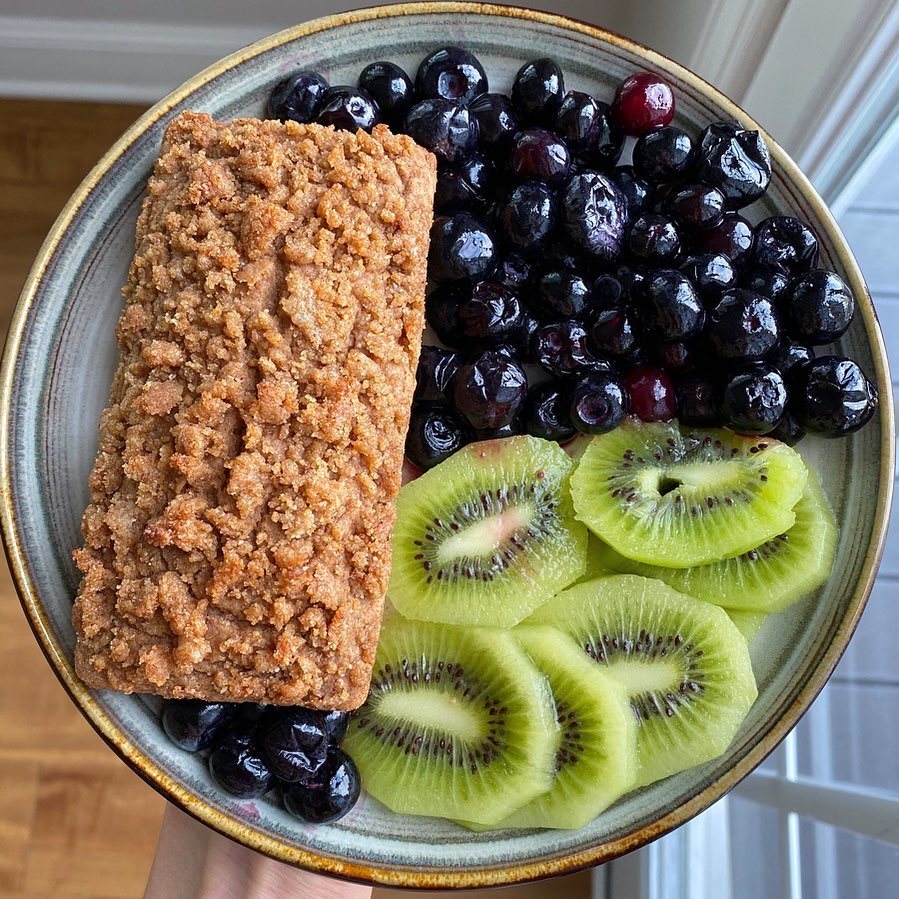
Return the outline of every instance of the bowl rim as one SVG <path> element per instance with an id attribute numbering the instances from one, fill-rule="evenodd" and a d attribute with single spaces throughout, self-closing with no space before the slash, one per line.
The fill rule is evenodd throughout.
<path id="1" fill-rule="evenodd" d="M 0 521 L 4 548 L 20 601 L 34 635 L 60 682 L 93 728 L 129 766 L 163 796 L 217 832 L 270 857 L 310 871 L 374 885 L 418 889 L 475 888 L 523 883 L 573 872 L 609 861 L 659 838 L 709 807 L 757 767 L 792 729 L 826 683 L 847 646 L 869 596 L 884 547 L 892 495 L 895 466 L 894 411 L 886 350 L 871 298 L 857 264 L 831 212 L 793 160 L 752 117 L 704 79 L 660 53 L 600 27 L 567 16 L 511 6 L 451 0 L 425 1 L 359 9 L 316 19 L 277 32 L 227 56 L 198 73 L 142 114 L 116 141 L 83 180 L 64 207 L 40 249 L 20 295 L 6 340 L 0 373 Z M 377 19 L 433 14 L 501 16 L 575 32 L 639 55 L 648 67 L 676 77 L 761 134 L 769 146 L 773 161 L 795 182 L 821 222 L 853 291 L 873 358 L 880 397 L 881 426 L 879 484 L 872 534 L 847 610 L 822 658 L 774 725 L 729 771 L 670 812 L 629 835 L 571 852 L 522 862 L 449 869 L 387 866 L 331 858 L 284 844 L 216 811 L 176 783 L 121 732 L 79 680 L 62 646 L 55 640 L 28 572 L 13 507 L 9 431 L 16 361 L 22 345 L 27 319 L 44 273 L 81 206 L 115 162 L 156 121 L 195 90 L 232 67 L 300 37 Z"/>

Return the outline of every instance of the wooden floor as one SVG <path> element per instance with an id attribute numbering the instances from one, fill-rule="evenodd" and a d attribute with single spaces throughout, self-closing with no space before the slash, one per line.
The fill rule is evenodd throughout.
<path id="1" fill-rule="evenodd" d="M 0 565 L 0 631 L 3 635 L 3 650 L 0 654 L 0 897 L 83 897 L 124 899 L 141 895 L 153 855 L 165 801 L 118 760 L 82 718 L 52 674 L 28 628 L 5 565 Z M 5 333 L 19 291 L 45 234 L 77 183 L 115 138 L 139 115 L 140 107 L 0 100 L 0 332 Z M 517 899 L 577 899 L 589 896 L 589 873 L 520 888 L 469 894 Z M 409 894 L 377 890 L 378 899 Z"/>

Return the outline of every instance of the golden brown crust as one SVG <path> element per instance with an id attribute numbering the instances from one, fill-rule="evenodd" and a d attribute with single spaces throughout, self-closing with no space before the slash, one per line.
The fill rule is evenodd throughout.
<path id="1" fill-rule="evenodd" d="M 92 498 L 83 518 L 84 547 L 74 554 L 83 577 L 74 609 L 77 671 L 94 688 L 351 710 L 363 702 L 367 692 L 390 566 L 390 540 L 422 329 L 427 248 L 435 179 L 434 156 L 383 127 L 355 135 L 313 125 L 252 120 L 219 123 L 204 114 L 184 113 L 169 125 L 137 226 L 137 244 L 118 330 L 121 360 L 100 426 L 100 450 L 90 478 Z"/>

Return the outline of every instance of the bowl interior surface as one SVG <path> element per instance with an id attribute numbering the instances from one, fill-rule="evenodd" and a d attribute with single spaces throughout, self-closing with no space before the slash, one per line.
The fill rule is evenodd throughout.
<path id="1" fill-rule="evenodd" d="M 202 759 L 174 748 L 160 729 L 157 700 L 87 690 L 74 678 L 71 604 L 79 580 L 70 552 L 81 543 L 80 517 L 89 499 L 87 479 L 97 448 L 97 420 L 106 403 L 118 355 L 113 329 L 122 308 L 121 290 L 133 250 L 135 222 L 165 125 L 178 111 L 203 110 L 221 119 L 264 115 L 267 92 L 283 75 L 307 66 L 321 71 L 333 84 L 352 83 L 366 63 L 389 58 L 413 73 L 424 53 L 440 45 L 460 44 L 476 53 L 485 64 L 493 90 L 508 91 L 517 68 L 526 60 L 549 54 L 563 65 L 567 85 L 609 100 L 619 79 L 645 67 L 662 71 L 675 87 L 678 125 L 695 135 L 710 121 L 735 117 L 735 108 L 671 62 L 626 42 L 568 25 L 552 16 L 518 17 L 498 8 L 418 4 L 402 11 L 378 10 L 327 19 L 268 40 L 194 80 L 146 116 L 140 128 L 68 211 L 64 229 L 50 239 L 7 348 L 4 463 L 9 485 L 4 518 L 7 546 L 32 625 L 60 677 L 93 724 L 144 777 L 184 807 L 227 834 L 285 860 L 348 877 L 407 886 L 471 886 L 522 881 L 605 860 L 644 843 L 701 810 L 755 766 L 796 721 L 838 659 L 865 601 L 882 542 L 890 490 L 892 414 L 883 344 L 860 276 L 831 219 L 792 166 L 775 147 L 775 175 L 767 197 L 751 210 L 756 218 L 782 212 L 809 220 L 821 239 L 821 264 L 848 279 L 863 307 L 839 347 L 876 375 L 883 406 L 872 424 L 848 440 L 805 440 L 799 448 L 819 472 L 842 529 L 833 575 L 823 589 L 767 623 L 751 649 L 760 695 L 729 751 L 721 758 L 628 795 L 580 831 L 534 831 L 473 834 L 437 819 L 396 816 L 366 796 L 346 818 L 333 825 L 305 826 L 269 801 L 241 802 L 212 785 Z"/>

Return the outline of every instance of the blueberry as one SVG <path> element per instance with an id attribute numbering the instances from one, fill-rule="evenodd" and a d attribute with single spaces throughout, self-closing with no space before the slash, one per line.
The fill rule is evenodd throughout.
<path id="1" fill-rule="evenodd" d="M 567 269 L 571 271 L 581 271 L 588 267 L 589 263 L 582 254 L 578 253 L 572 246 L 570 242 L 562 237 L 552 240 L 540 251 L 539 260 L 546 266 Z"/>
<path id="2" fill-rule="evenodd" d="M 549 123 L 557 113 L 565 93 L 564 78 L 562 71 L 558 64 L 549 58 L 540 58 L 522 66 L 515 77 L 512 90 L 512 100 L 524 121 L 536 123 Z"/>
<path id="3" fill-rule="evenodd" d="M 619 166 L 609 173 L 609 177 L 619 188 L 626 198 L 629 221 L 634 221 L 643 213 L 652 211 L 656 198 L 655 188 L 648 182 L 637 176 L 631 166 Z"/>
<path id="4" fill-rule="evenodd" d="M 851 290 L 836 273 L 824 270 L 813 270 L 801 276 L 792 283 L 789 294 L 784 303 L 788 317 L 790 333 L 801 342 L 811 345 L 827 344 L 837 339 L 848 329 L 854 314 L 854 299 Z"/>
<path id="5" fill-rule="evenodd" d="M 383 119 L 394 126 L 400 125 L 414 102 L 413 84 L 407 73 L 400 67 L 388 61 L 379 61 L 366 66 L 360 75 L 358 83 L 359 87 L 367 92 L 377 102 Z"/>
<path id="6" fill-rule="evenodd" d="M 754 201 L 764 194 L 769 184 L 772 171 L 769 151 L 759 132 L 747 130 L 735 122 L 721 122 L 710 124 L 705 130 L 701 138 L 696 167 L 696 173 L 699 180 L 717 188 L 723 193 L 730 209 L 738 209 Z"/>
<path id="7" fill-rule="evenodd" d="M 779 343 L 781 332 L 780 315 L 770 299 L 741 288 L 735 288 L 724 293 L 716 305 L 710 310 L 708 318 L 708 332 L 709 340 L 718 356 L 724 359 L 746 361 L 759 360 L 773 350 Z"/>
<path id="8" fill-rule="evenodd" d="M 541 128 L 529 128 L 518 133 L 513 140 L 511 160 L 512 171 L 522 180 L 535 179 L 556 187 L 565 180 L 569 172 L 571 160 L 569 149 L 563 140 L 548 130 Z"/>
<path id="9" fill-rule="evenodd" d="M 744 271 L 740 278 L 740 286 L 759 294 L 766 296 L 778 304 L 788 296 L 787 292 L 790 284 L 790 279 L 782 273 L 774 270 L 752 268 Z"/>
<path id="10" fill-rule="evenodd" d="M 438 217 L 432 224 L 428 274 L 437 281 L 481 280 L 489 276 L 496 266 L 496 252 L 494 240 L 486 225 L 479 219 L 463 211 L 449 216 Z"/>
<path id="11" fill-rule="evenodd" d="M 834 356 L 825 356 L 813 360 L 799 367 L 794 377 L 791 393 L 791 408 L 797 420 L 808 432 L 827 437 L 840 437 L 856 431 L 869 421 L 878 406 L 878 391 L 852 359 Z"/>
<path id="12" fill-rule="evenodd" d="M 605 273 L 599 276 L 594 283 L 591 295 L 591 308 L 595 310 L 616 308 L 624 306 L 632 296 L 632 285 L 628 283 L 627 278 L 614 274 Z"/>
<path id="13" fill-rule="evenodd" d="M 309 123 L 314 121 L 321 107 L 323 98 L 329 86 L 325 78 L 315 71 L 301 71 L 290 76 L 278 83 L 271 93 L 268 100 L 268 117 L 283 120 L 292 120 L 302 123 Z"/>
<path id="14" fill-rule="evenodd" d="M 570 410 L 571 419 L 577 430 L 589 434 L 604 433 L 613 429 L 621 423 L 628 412 L 629 404 L 628 396 L 622 384 L 614 375 L 604 372 L 590 372 L 580 379 L 573 389 Z"/>
<path id="15" fill-rule="evenodd" d="M 677 404 L 679 421 L 683 424 L 698 426 L 714 426 L 720 424 L 718 391 L 716 387 L 717 380 L 707 372 L 697 369 L 677 376 L 674 382 L 675 395 Z"/>
<path id="16" fill-rule="evenodd" d="M 235 721 L 242 724 L 251 725 L 255 725 L 259 723 L 268 711 L 269 706 L 261 703 L 255 703 L 244 702 L 235 704 Z"/>
<path id="17" fill-rule="evenodd" d="M 477 442 L 488 440 L 501 439 L 525 433 L 525 426 L 522 416 L 518 415 L 511 421 L 499 427 L 479 429 L 475 431 L 474 441 Z"/>
<path id="18" fill-rule="evenodd" d="M 462 346 L 483 348 L 505 342 L 518 342 L 524 330 L 524 311 L 518 296 L 508 288 L 496 282 L 486 281 L 475 284 L 468 297 L 462 301 L 458 309 L 459 329 Z"/>
<path id="19" fill-rule="evenodd" d="M 488 80 L 485 70 L 476 57 L 462 48 L 451 46 L 439 49 L 431 53 L 422 60 L 417 73 L 415 85 L 417 94 L 422 99 L 442 99 L 458 101 L 466 104 L 488 91 Z"/>
<path id="20" fill-rule="evenodd" d="M 802 426 L 792 415 L 788 409 L 775 427 L 767 436 L 785 443 L 790 446 L 794 446 L 805 436 L 806 432 Z"/>
<path id="21" fill-rule="evenodd" d="M 682 373 L 694 368 L 698 360 L 698 353 L 695 345 L 682 342 L 676 342 L 659 345 L 653 349 L 652 359 L 656 365 L 671 373 Z"/>
<path id="22" fill-rule="evenodd" d="M 674 116 L 675 102 L 673 92 L 669 84 L 659 76 L 648 72 L 634 74 L 626 78 L 618 85 L 612 106 L 612 113 L 616 122 L 627 135 L 639 136 L 658 128 L 669 125 Z"/>
<path id="23" fill-rule="evenodd" d="M 720 224 L 725 213 L 725 199 L 722 193 L 715 188 L 701 184 L 693 184 L 682 188 L 667 197 L 663 205 L 664 212 L 683 228 L 691 232 L 706 229 Z"/>
<path id="24" fill-rule="evenodd" d="M 494 280 L 514 290 L 520 290 L 528 284 L 532 274 L 531 264 L 521 253 L 513 251 L 507 254 L 501 259 L 493 276 Z"/>
<path id="25" fill-rule="evenodd" d="M 512 421 L 522 408 L 527 392 L 527 380 L 524 370 L 518 363 L 495 351 L 486 351 L 475 359 L 460 366 L 455 379 L 453 396 L 456 409 L 477 429 L 494 428 L 500 427 Z"/>
<path id="26" fill-rule="evenodd" d="M 763 221 L 757 226 L 750 256 L 752 264 L 759 267 L 779 271 L 790 277 L 794 277 L 812 269 L 818 260 L 818 241 L 808 225 L 796 218 L 789 216 L 773 216 Z"/>
<path id="27" fill-rule="evenodd" d="M 692 283 L 679 271 L 668 269 L 659 269 L 649 274 L 642 288 L 638 311 L 640 329 L 648 338 L 662 343 L 682 341 L 697 335 L 702 329 L 705 319 L 705 311 Z"/>
<path id="28" fill-rule="evenodd" d="M 307 779 L 324 764 L 328 746 L 328 735 L 323 713 L 314 710 L 299 708 L 273 708 L 260 725 L 259 737 L 264 756 L 272 772 L 283 781 L 291 783 Z"/>
<path id="29" fill-rule="evenodd" d="M 538 385 L 529 390 L 524 413 L 524 423 L 526 432 L 536 437 L 563 442 L 571 438 L 576 432 L 571 422 L 570 409 L 570 392 L 566 384 L 560 381 L 550 381 Z"/>
<path id="30" fill-rule="evenodd" d="M 641 365 L 630 369 L 623 376 L 623 384 L 629 399 L 629 410 L 644 422 L 665 421 L 673 419 L 677 412 L 676 397 L 671 379 L 665 371 L 657 367 L 645 365 Z"/>
<path id="31" fill-rule="evenodd" d="M 669 265 L 676 261 L 681 249 L 680 235 L 673 221 L 665 216 L 655 213 L 646 213 L 636 219 L 630 227 L 627 236 L 627 248 L 632 257 L 640 263 L 651 266 L 662 266 Z"/>
<path id="32" fill-rule="evenodd" d="M 357 769 L 351 758 L 339 748 L 333 746 L 329 751 L 325 762 L 312 778 L 305 782 L 291 784 L 285 787 L 282 794 L 285 809 L 291 814 L 309 823 L 322 823 L 338 820 L 350 811 L 358 799 L 361 788 L 361 780 Z"/>
<path id="33" fill-rule="evenodd" d="M 243 799 L 258 798 L 267 792 L 273 784 L 273 777 L 269 766 L 257 746 L 251 729 L 242 728 L 227 734 L 211 753 L 208 760 L 208 766 L 211 777 L 220 787 L 230 794 Z"/>
<path id="34" fill-rule="evenodd" d="M 520 127 L 519 118 L 510 98 L 502 94 L 488 93 L 480 96 L 469 105 L 470 114 L 477 123 L 480 144 L 488 151 L 498 151 L 506 146 Z"/>
<path id="35" fill-rule="evenodd" d="M 640 292 L 648 274 L 648 270 L 644 267 L 633 264 L 619 264 L 614 270 L 614 277 L 618 280 L 628 296 L 634 297 Z M 596 285 L 594 285 L 594 295 L 596 291 Z"/>
<path id="36" fill-rule="evenodd" d="M 676 127 L 669 125 L 650 132 L 640 137 L 633 148 L 632 162 L 635 173 L 641 178 L 652 183 L 665 183 L 681 178 L 688 172 L 694 161 L 695 153 L 693 142 L 687 133 Z"/>
<path id="37" fill-rule="evenodd" d="M 471 439 L 468 427 L 453 411 L 447 404 L 416 403 L 412 408 L 405 446 L 405 455 L 414 464 L 425 471 L 446 459 L 467 444 Z"/>
<path id="38" fill-rule="evenodd" d="M 481 153 L 476 153 L 454 166 L 444 164 L 439 167 L 436 192 L 434 201 L 435 210 L 438 214 L 461 210 L 466 210 L 477 213 L 486 207 L 496 179 L 495 165 Z"/>
<path id="39" fill-rule="evenodd" d="M 587 333 L 581 324 L 572 320 L 565 320 L 539 327 L 532 337 L 532 351 L 534 360 L 549 372 L 559 377 L 585 370 L 604 369 L 611 368 L 608 363 L 593 356 L 587 348 Z"/>
<path id="40" fill-rule="evenodd" d="M 773 430 L 781 419 L 786 409 L 787 392 L 783 377 L 778 369 L 765 363 L 752 363 L 735 370 L 723 389 L 720 409 L 724 426 L 738 433 L 752 435 L 764 435 Z"/>
<path id="41" fill-rule="evenodd" d="M 679 270 L 688 277 L 698 291 L 701 298 L 707 303 L 714 303 L 723 292 L 734 287 L 737 282 L 737 274 L 728 256 L 718 253 L 702 253 L 689 256 L 679 265 Z"/>
<path id="42" fill-rule="evenodd" d="M 381 121 L 380 111 L 376 102 L 367 92 L 359 88 L 343 85 L 331 87 L 325 92 L 316 119 L 319 124 L 335 126 L 335 128 L 354 132 L 360 129 L 369 131 Z"/>
<path id="43" fill-rule="evenodd" d="M 456 353 L 433 346 L 422 346 L 416 373 L 416 386 L 414 396 L 415 401 L 436 402 L 445 400 L 450 393 L 453 379 L 460 363 L 459 357 Z"/>
<path id="44" fill-rule="evenodd" d="M 209 746 L 233 717 L 236 709 L 233 704 L 192 699 L 186 700 L 167 700 L 164 705 L 162 717 L 162 725 L 170 740 L 181 749 L 191 752 L 201 750 Z"/>
<path id="45" fill-rule="evenodd" d="M 784 339 L 768 356 L 768 361 L 777 367 L 788 380 L 790 375 L 799 367 L 814 358 L 814 353 L 810 348 Z"/>
<path id="46" fill-rule="evenodd" d="M 555 192 L 547 185 L 538 181 L 529 181 L 516 186 L 505 199 L 499 210 L 499 220 L 503 235 L 509 244 L 516 249 L 526 251 L 536 249 L 544 243 L 554 227 L 556 218 L 556 205 Z"/>
<path id="47" fill-rule="evenodd" d="M 460 325 L 458 311 L 467 294 L 464 286 L 456 283 L 448 283 L 440 286 L 427 295 L 425 305 L 427 322 L 437 335 L 440 341 L 450 347 L 458 347 L 461 343 Z"/>
<path id="48" fill-rule="evenodd" d="M 582 277 L 574 270 L 563 268 L 551 268 L 544 271 L 534 286 L 533 312 L 543 321 L 549 322 L 561 319 L 577 318 L 582 315 L 587 307 L 590 296 L 590 288 Z"/>
<path id="49" fill-rule="evenodd" d="M 611 261 L 620 254 L 627 218 L 627 200 L 621 190 L 607 177 L 595 171 L 586 171 L 572 177 L 561 193 L 562 208 L 566 233 L 580 250 L 602 261 Z"/>
<path id="50" fill-rule="evenodd" d="M 332 743 L 339 743 L 343 738 L 347 732 L 349 721 L 349 713 L 344 711 L 335 710 L 324 713 L 324 719 L 329 738 Z"/>
<path id="51" fill-rule="evenodd" d="M 466 107 L 457 101 L 443 98 L 424 99 L 411 108 L 405 118 L 404 131 L 418 143 L 436 155 L 440 161 L 450 163 L 461 162 L 473 153 L 477 144 L 477 126 Z"/>
<path id="52" fill-rule="evenodd" d="M 556 114 L 553 130 L 564 139 L 572 153 L 582 158 L 589 164 L 604 168 L 614 166 L 620 156 L 624 142 L 624 136 L 620 129 L 612 123 L 610 106 L 581 91 L 569 91 L 564 97 Z"/>
<path id="53" fill-rule="evenodd" d="M 723 254 L 727 256 L 736 269 L 741 269 L 748 256 L 753 241 L 753 230 L 748 221 L 736 213 L 726 213 L 718 225 L 694 235 L 692 240 L 693 252 Z"/>
<path id="54" fill-rule="evenodd" d="M 630 313 L 624 305 L 603 308 L 593 314 L 590 319 L 590 336 L 592 348 L 602 355 L 617 357 L 627 356 L 635 348 L 637 340 L 630 317 Z"/>

